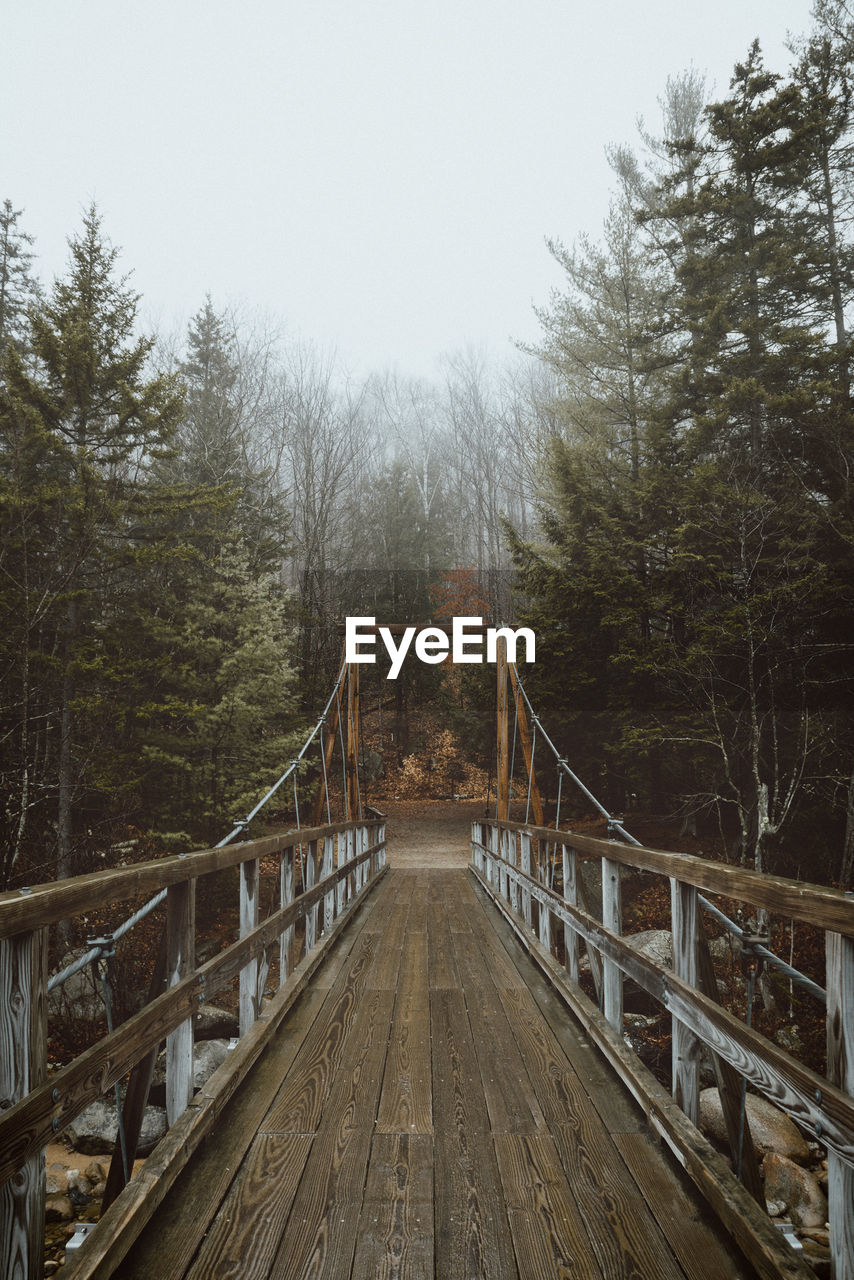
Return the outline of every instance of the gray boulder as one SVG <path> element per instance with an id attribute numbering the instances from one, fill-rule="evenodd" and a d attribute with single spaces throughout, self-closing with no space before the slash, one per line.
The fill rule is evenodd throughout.
<path id="1" fill-rule="evenodd" d="M 235 1037 L 239 1034 L 238 1020 L 236 1015 L 212 1005 L 204 1004 L 199 1007 L 193 1019 L 193 1034 L 196 1042 Z"/>
<path id="2" fill-rule="evenodd" d="M 673 956 L 672 933 L 668 930 L 647 930 L 635 934 L 625 935 L 623 940 L 645 957 L 661 967 L 672 968 Z"/>
<path id="3" fill-rule="evenodd" d="M 797 1162 L 806 1163 L 810 1158 L 809 1148 L 801 1133 L 787 1115 L 760 1095 L 748 1094 L 746 1100 L 746 1112 L 754 1145 L 760 1157 L 772 1153 L 780 1155 Z M 727 1146 L 727 1135 L 719 1095 L 716 1088 L 707 1088 L 700 1093 L 700 1127 L 708 1136 Z M 766 1187 L 767 1199 L 789 1201 L 787 1196 L 774 1194 Z"/>
<path id="4" fill-rule="evenodd" d="M 67 1140 L 76 1151 L 86 1154 L 111 1153 L 114 1148 L 118 1131 L 115 1103 L 111 1100 L 99 1099 L 88 1107 L 66 1130 Z M 144 1113 L 137 1155 L 144 1156 L 150 1153 L 167 1131 L 166 1111 L 160 1107 L 148 1106 Z"/>

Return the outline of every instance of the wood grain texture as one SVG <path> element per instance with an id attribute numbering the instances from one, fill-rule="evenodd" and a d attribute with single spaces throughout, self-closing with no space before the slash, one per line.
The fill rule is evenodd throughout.
<path id="1" fill-rule="evenodd" d="M 429 996 L 426 933 L 407 934 L 405 940 L 377 1121 L 377 1132 L 381 1134 L 408 1133 L 433 1134 Z"/>
<path id="2" fill-rule="evenodd" d="M 264 1132 L 312 1132 L 317 1129 L 343 1053 L 346 1039 L 356 1018 L 366 979 L 376 946 L 376 935 L 363 932 L 343 973 L 331 990 L 321 1013 L 315 1021 L 262 1125 Z"/>
<path id="3" fill-rule="evenodd" d="M 647 1205 L 654 1215 L 688 1280 L 753 1280 L 754 1272 L 720 1230 L 713 1230 L 695 1198 L 686 1190 L 681 1172 L 661 1158 L 660 1146 L 646 1133 L 622 1133 L 614 1135 L 614 1142 L 640 1190 Z"/>
<path id="4" fill-rule="evenodd" d="M 436 1280 L 515 1280 L 517 1272 L 505 1213 L 495 1153 L 489 1135 L 489 1123 L 462 991 L 441 989 L 431 992 L 431 1013 L 434 1091 Z"/>
<path id="5" fill-rule="evenodd" d="M 188 976 L 194 968 L 195 942 L 195 882 L 188 882 L 171 886 L 167 892 L 167 986 L 173 987 Z M 168 1122 L 170 1126 L 186 1108 L 192 1098 L 194 1057 L 193 1022 L 191 1017 L 184 1020 L 166 1039 L 166 1106 Z"/>
<path id="6" fill-rule="evenodd" d="M 334 1085 L 317 1132 L 294 1202 L 288 1225 L 269 1273 L 271 1280 L 300 1280 L 307 1276 L 337 1280 L 349 1276 L 356 1245 L 368 1161 L 387 1046 L 393 999 L 391 992 L 375 991 L 365 993 Z"/>
<path id="7" fill-rule="evenodd" d="M 850 1095 L 854 1093 L 854 938 L 828 932 L 826 939 L 826 959 L 828 1000 L 826 1026 L 828 1077 Z M 828 1198 L 834 1280 L 854 1280 L 854 1167 L 833 1152 L 828 1153 Z"/>
<path id="8" fill-rule="evenodd" d="M 230 1190 L 203 1241 L 186 1275 L 186 1280 L 265 1280 L 282 1236 L 313 1141 L 313 1134 L 267 1134 L 257 1135 L 242 1163 Z"/>
<path id="9" fill-rule="evenodd" d="M 428 939 L 428 978 L 430 989 L 459 989 L 461 984 L 457 968 L 452 936 L 444 910 L 442 900 L 427 903 Z"/>
<path id="10" fill-rule="evenodd" d="M 689 855 L 653 849 L 600 839 L 561 829 L 557 835 L 578 852 L 588 857 L 605 857 L 623 865 L 659 873 L 710 892 L 732 898 L 810 923 L 824 929 L 854 935 L 854 901 L 839 890 L 758 872 Z M 507 821 L 498 825 L 509 830 L 528 833 L 532 836 L 554 840 L 556 835 L 554 829 Z"/>
<path id="11" fill-rule="evenodd" d="M 498 1135 L 495 1144 L 519 1277 L 553 1277 L 557 1280 L 602 1280 L 603 1274 L 598 1264 L 577 1205 L 566 1178 L 553 1142 L 548 1132 L 523 1135 Z"/>
<path id="12" fill-rule="evenodd" d="M 432 1140 L 424 1134 L 384 1134 L 377 1132 L 371 1147 L 367 1179 L 351 1280 L 422 1280 L 433 1275 L 433 1163 Z"/>

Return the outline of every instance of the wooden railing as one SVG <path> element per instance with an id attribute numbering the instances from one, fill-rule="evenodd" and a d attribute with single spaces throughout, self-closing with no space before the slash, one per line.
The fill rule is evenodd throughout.
<path id="1" fill-rule="evenodd" d="M 737 1134 L 741 1079 L 765 1095 L 828 1149 L 831 1252 L 834 1280 L 854 1279 L 854 898 L 836 890 L 766 875 L 696 857 L 643 848 L 510 821 L 473 823 L 472 862 L 475 874 L 574 1012 L 585 1022 L 591 1034 L 760 1272 L 769 1276 L 804 1274 L 780 1267 L 780 1235 L 754 1201 L 765 1204 L 757 1166 L 750 1161 L 743 1169 L 752 1199 L 697 1130 L 701 1042 L 711 1051 L 731 1139 Z M 720 1006 L 699 922 L 698 890 L 720 895 L 825 930 L 827 978 L 827 1077 L 820 1076 Z M 661 874 L 670 880 L 673 969 L 657 965 L 622 938 L 621 883 L 623 866 Z M 623 1037 L 623 980 L 626 975 L 672 1014 L 672 1102 L 627 1046 Z M 595 918 L 585 903 L 578 859 L 601 859 L 602 920 Z M 579 985 L 579 946 L 585 943 L 601 1008 L 585 997 Z M 556 946 L 555 923 L 563 930 L 562 946 Z"/>
<path id="2" fill-rule="evenodd" d="M 159 1156 L 159 1177 L 172 1182 L 305 984 L 354 907 L 386 868 L 384 821 L 368 820 L 320 827 L 96 873 L 0 895 L 0 1275 L 24 1279 L 42 1275 L 45 1185 L 44 1146 L 148 1055 L 152 1059 L 165 1039 L 167 1114 L 171 1129 L 161 1144 L 168 1152 Z M 166 889 L 166 973 L 169 988 L 47 1080 L 47 975 L 48 929 L 60 921 Z M 193 1016 L 198 1007 L 238 977 L 240 1043 L 207 1086 L 200 1103 L 193 1100 Z M 239 938 L 206 963 L 195 967 L 195 890 L 199 876 L 239 866 Z M 136 1179 L 110 1210 L 114 1228 L 138 1233 L 150 1212 L 145 1205 L 145 1188 L 132 1192 Z M 280 907 L 259 923 L 260 861 L 278 857 Z M 279 947 L 279 991 L 262 1015 L 261 1002 L 268 974 L 267 952 Z M 86 1256 L 109 1255 L 112 1247 L 105 1237 L 96 1248 L 94 1237 L 85 1247 Z M 302 959 L 294 955 L 295 924 L 305 920 Z M 302 890 L 295 894 L 295 863 L 301 851 Z"/>

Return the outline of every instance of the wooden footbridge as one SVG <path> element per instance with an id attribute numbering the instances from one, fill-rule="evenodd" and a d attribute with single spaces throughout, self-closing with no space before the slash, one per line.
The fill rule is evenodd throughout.
<path id="1" fill-rule="evenodd" d="M 158 1047 L 166 1039 L 169 1131 L 124 1189 L 119 1160 L 115 1199 L 62 1274 L 75 1277 L 237 1277 L 479 1280 L 548 1277 L 665 1280 L 813 1276 L 813 1272 L 768 1217 L 748 1133 L 737 1134 L 740 1080 L 773 1099 L 828 1150 L 832 1263 L 835 1280 L 854 1278 L 854 905 L 843 893 L 688 857 L 507 819 L 476 822 L 455 866 L 397 865 L 381 814 L 98 873 L 0 896 L 0 1161 L 3 1277 L 41 1277 L 45 1144 L 131 1071 L 125 1106 L 128 1143 Z M 817 1075 L 719 1006 L 709 980 L 698 920 L 700 891 L 807 922 L 827 932 L 828 1073 Z M 167 893 L 165 979 L 145 1007 L 57 1073 L 45 1079 L 46 931 L 58 921 L 158 891 Z M 664 969 L 642 956 L 621 937 L 620 883 L 627 865 L 670 880 L 675 963 Z M 660 1003 L 673 1019 L 673 1091 L 666 1091 L 632 1053 L 622 1034 L 622 995 L 627 978 Z M 194 895 L 201 875 L 239 868 L 240 926 L 237 940 L 202 965 L 194 964 Z M 192 1091 L 192 1018 L 199 1006 L 239 980 L 241 1037 L 203 1089 Z M 695 1127 L 702 1044 L 711 1051 L 732 1136 L 743 1148 L 743 1183 Z M 579 863 L 588 858 L 602 866 L 602 911 L 586 905 Z M 277 868 L 278 901 L 262 921 L 259 910 L 261 869 Z M 599 994 L 597 1005 L 579 985 L 579 958 L 586 951 Z M 278 987 L 270 994 L 268 958 L 279 954 Z"/>

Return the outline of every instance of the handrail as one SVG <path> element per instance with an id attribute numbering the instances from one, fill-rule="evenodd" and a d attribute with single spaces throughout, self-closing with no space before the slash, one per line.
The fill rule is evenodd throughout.
<path id="1" fill-rule="evenodd" d="M 472 870 L 538 964 L 623 1079 L 701 1189 L 724 1215 L 733 1231 L 742 1231 L 735 1218 L 751 1223 L 740 1242 L 762 1275 L 778 1275 L 773 1231 L 725 1166 L 712 1171 L 713 1155 L 698 1133 L 700 1041 L 712 1052 L 735 1167 L 741 1173 L 742 1135 L 747 1146 L 745 1184 L 764 1209 L 764 1193 L 742 1115 L 745 1081 L 767 1096 L 828 1149 L 831 1251 L 838 1274 L 854 1274 L 854 1240 L 850 1228 L 850 1198 L 854 1182 L 854 1058 L 851 1035 L 854 1018 L 854 898 L 842 892 L 694 857 L 508 820 L 489 820 L 472 824 Z M 710 958 L 700 930 L 700 888 L 821 927 L 826 933 L 827 1075 L 822 1077 L 720 1006 Z M 667 876 L 671 886 L 672 969 L 653 962 L 621 935 L 621 868 L 625 865 Z M 661 1088 L 623 1041 L 623 976 L 629 977 L 672 1015 L 673 1101 L 665 1105 Z M 576 859 L 597 857 L 602 863 L 602 920 L 595 918 L 586 905 Z M 579 987 L 579 943 L 585 943 L 601 1005 L 598 1011 Z M 746 948 L 748 1001 L 757 975 L 755 951 Z M 552 886 L 548 871 L 556 857 L 562 860 L 562 892 Z M 563 952 L 558 959 L 552 931 L 553 921 L 563 924 Z"/>
<path id="2" fill-rule="evenodd" d="M 154 891 L 242 863 L 251 858 L 262 858 L 314 840 L 336 835 L 364 823 L 349 822 L 302 829 L 245 842 L 174 855 L 122 867 L 103 870 L 0 894 L 0 938 L 9 937 L 19 932 L 44 927 L 71 916 Z"/>
<path id="3" fill-rule="evenodd" d="M 524 832 L 537 839 L 566 844 L 586 858 L 605 857 L 622 865 L 666 875 L 687 884 L 809 923 L 821 928 L 854 935 L 854 896 L 833 888 L 776 876 L 683 853 L 653 849 L 635 844 L 630 845 L 586 835 L 562 828 L 541 827 L 507 820 L 491 820 L 490 825 L 512 832 Z"/>

